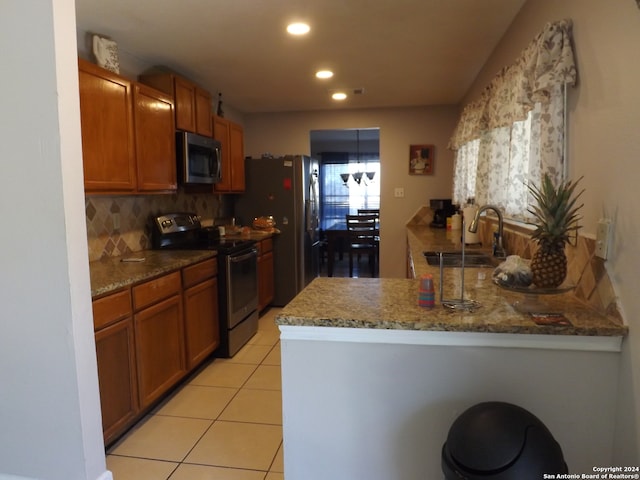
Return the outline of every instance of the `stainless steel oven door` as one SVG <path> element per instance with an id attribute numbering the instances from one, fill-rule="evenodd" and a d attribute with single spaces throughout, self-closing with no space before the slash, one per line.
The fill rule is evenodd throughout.
<path id="1" fill-rule="evenodd" d="M 228 328 L 233 328 L 253 311 L 257 309 L 258 301 L 257 256 L 258 254 L 256 248 L 237 253 L 229 254 L 226 258 L 227 306 L 227 314 Z"/>

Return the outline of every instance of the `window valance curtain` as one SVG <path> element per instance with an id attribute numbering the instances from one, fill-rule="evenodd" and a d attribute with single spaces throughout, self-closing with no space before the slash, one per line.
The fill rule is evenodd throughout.
<path id="1" fill-rule="evenodd" d="M 471 141 L 480 138 L 483 133 L 496 128 L 508 126 L 517 121 L 524 121 L 536 103 L 545 104 L 550 100 L 554 89 L 565 84 L 574 85 L 577 77 L 571 41 L 571 20 L 567 19 L 552 23 L 548 23 L 542 31 L 521 54 L 514 64 L 503 68 L 481 94 L 480 99 L 467 105 L 462 112 L 460 120 L 449 143 L 449 148 L 454 150 Z"/>
<path id="2" fill-rule="evenodd" d="M 520 55 L 514 64 L 503 68 L 482 93 L 480 98 L 465 107 L 448 147 L 456 151 L 454 173 L 453 200 L 462 205 L 468 198 L 475 198 L 477 204 L 497 204 L 509 216 L 523 218 L 527 215 L 528 195 L 526 184 L 532 182 L 538 184 L 543 173 L 549 173 L 555 181 L 561 180 L 564 172 L 564 97 L 565 85 L 575 84 L 577 74 L 572 49 L 570 19 L 548 24 Z"/>

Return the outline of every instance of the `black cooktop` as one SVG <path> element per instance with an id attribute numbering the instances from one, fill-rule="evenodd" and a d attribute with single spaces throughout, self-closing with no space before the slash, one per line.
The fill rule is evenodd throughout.
<path id="1" fill-rule="evenodd" d="M 216 227 L 202 227 L 197 233 L 203 243 L 209 248 L 213 248 L 222 252 L 233 251 L 246 248 L 249 246 L 255 245 L 256 241 L 247 239 L 231 238 L 223 236 L 220 236 L 219 231 Z"/>
<path id="2" fill-rule="evenodd" d="M 198 215 L 191 213 L 171 213 L 152 218 L 152 243 L 154 249 L 211 250 L 216 250 L 223 254 L 235 253 L 249 248 L 255 244 L 254 240 L 245 239 L 229 238 L 220 235 L 217 227 L 202 227 Z"/>

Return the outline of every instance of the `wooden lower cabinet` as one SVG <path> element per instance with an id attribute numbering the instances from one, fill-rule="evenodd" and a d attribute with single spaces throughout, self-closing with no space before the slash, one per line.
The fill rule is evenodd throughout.
<path id="1" fill-rule="evenodd" d="M 93 301 L 93 309 L 98 376 L 101 404 L 104 441 L 107 443 L 123 432 L 136 417 L 139 411 L 139 405 L 137 391 L 137 375 L 135 346 L 130 289 L 125 289 Z"/>
<path id="2" fill-rule="evenodd" d="M 273 300 L 274 296 L 274 268 L 273 245 L 273 240 L 271 238 L 260 241 L 258 245 L 259 253 L 257 264 L 258 278 L 258 310 L 260 311 L 267 307 Z"/>
<path id="3" fill-rule="evenodd" d="M 207 358 L 218 346 L 220 341 L 218 303 L 217 258 L 211 258 L 94 300 L 93 305 L 95 339 L 104 437 L 105 445 L 113 442 L 170 390 Z"/>
<path id="4" fill-rule="evenodd" d="M 99 384 L 102 414 L 103 435 L 106 443 L 124 430 L 130 422 L 134 420 L 139 410 L 135 358 L 135 350 L 133 324 L 131 317 L 96 332 L 95 337 Z"/>
<path id="5" fill-rule="evenodd" d="M 218 303 L 218 285 L 217 278 L 213 277 L 217 274 L 217 266 L 215 258 L 183 269 L 183 282 L 185 289 L 183 294 L 184 308 L 187 367 L 190 371 L 200 363 L 217 348 L 220 342 Z"/>
<path id="6" fill-rule="evenodd" d="M 175 295 L 139 312 L 134 315 L 135 337 L 136 341 L 139 395 L 141 409 L 149 405 L 167 391 L 186 374 L 182 312 L 182 301 L 180 295 Z"/>

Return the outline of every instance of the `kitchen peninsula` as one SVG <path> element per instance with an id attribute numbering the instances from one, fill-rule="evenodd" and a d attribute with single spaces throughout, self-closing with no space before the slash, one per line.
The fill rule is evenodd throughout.
<path id="1" fill-rule="evenodd" d="M 441 478 L 440 453 L 450 425 L 463 410 L 479 402 L 493 400 L 514 403 L 532 412 L 545 423 L 561 446 L 570 472 L 588 472 L 595 464 L 612 464 L 613 430 L 618 383 L 619 354 L 626 327 L 584 305 L 569 294 L 549 296 L 543 299 L 555 311 L 562 311 L 572 326 L 537 326 L 528 314 L 517 312 L 512 305 L 522 295 L 505 291 L 491 283 L 491 269 L 466 269 L 465 297 L 479 301 L 481 306 L 473 312 L 448 311 L 437 304 L 431 311 L 417 306 L 418 279 L 359 279 L 317 278 L 277 316 L 281 337 L 285 472 L 292 480 L 338 479 Z M 407 232 L 415 274 L 433 272 L 437 290 L 438 270 L 421 259 L 421 251 L 452 246 L 444 231 L 435 232 L 425 227 L 408 227 Z M 459 292 L 459 269 L 445 269 L 445 298 L 451 298 Z"/>

